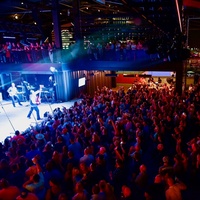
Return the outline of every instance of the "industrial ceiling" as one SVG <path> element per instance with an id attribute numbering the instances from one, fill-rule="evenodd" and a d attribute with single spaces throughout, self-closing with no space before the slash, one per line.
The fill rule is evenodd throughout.
<path id="1" fill-rule="evenodd" d="M 126 23 L 124 24 L 116 23 L 117 31 L 120 27 L 120 32 L 130 32 L 134 33 L 134 39 L 139 39 L 146 40 L 146 39 L 163 37 L 168 38 L 172 38 L 178 33 L 182 33 L 186 38 L 191 32 L 189 29 L 196 31 L 200 29 L 200 24 L 199 20 L 200 14 L 199 10 L 200 4 L 198 0 L 119 0 L 0 0 L 0 35 L 14 35 L 18 34 L 20 38 L 25 36 L 48 38 L 53 30 L 53 22 L 52 11 L 56 9 L 59 13 L 60 25 L 69 27 L 74 25 L 74 20 L 77 16 L 77 9 L 78 9 L 81 31 L 84 36 L 90 36 L 104 27 L 108 27 L 108 32 L 110 26 L 113 26 L 115 19 L 125 19 Z"/>

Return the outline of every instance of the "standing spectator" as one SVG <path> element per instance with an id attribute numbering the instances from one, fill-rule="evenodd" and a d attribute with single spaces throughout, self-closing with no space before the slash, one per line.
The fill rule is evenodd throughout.
<path id="1" fill-rule="evenodd" d="M 25 172 L 19 169 L 18 165 L 16 164 L 12 164 L 10 168 L 11 170 L 11 172 L 9 178 L 9 183 L 12 185 L 16 186 L 20 189 L 21 189 L 24 181 L 25 176 Z"/>
<path id="2" fill-rule="evenodd" d="M 5 48 L 6 56 L 6 63 L 10 63 L 11 61 L 11 43 L 10 42 L 6 42 Z"/>
<path id="3" fill-rule="evenodd" d="M 91 200 L 98 200 L 99 187 L 98 184 L 96 184 L 92 187 L 92 191 Z"/>
<path id="4" fill-rule="evenodd" d="M 46 192 L 44 186 L 44 177 L 43 175 L 41 165 L 40 167 L 38 156 L 35 156 L 33 159 L 33 163 L 36 165 L 37 173 L 30 177 L 29 180 L 28 180 L 23 184 L 23 188 L 27 189 L 29 192 L 33 192 L 37 196 L 39 200 L 44 200 L 44 197 Z"/>
<path id="5" fill-rule="evenodd" d="M 17 130 L 16 129 L 15 134 L 11 139 L 12 142 L 13 140 L 18 141 L 20 139 L 23 141 L 21 142 L 25 142 L 25 137 L 22 135 L 21 135 L 19 130 Z"/>
<path id="6" fill-rule="evenodd" d="M 56 59 L 58 59 L 57 54 L 58 56 L 58 50 L 55 42 L 53 41 L 52 42 L 53 57 L 53 63 L 55 63 L 59 60 Z"/>
<path id="7" fill-rule="evenodd" d="M 86 46 L 88 58 L 89 60 L 93 60 L 92 47 L 92 43 L 88 42 L 87 47 Z"/>
<path id="8" fill-rule="evenodd" d="M 87 192 L 85 191 L 81 182 L 77 182 L 75 186 L 75 194 L 72 198 L 72 200 L 81 200 L 79 199 L 83 200 L 87 200 L 88 199 L 87 194 Z"/>
<path id="9" fill-rule="evenodd" d="M 154 183 L 148 186 L 145 192 L 145 196 L 146 200 L 165 200 L 165 184 L 163 180 L 161 175 L 159 174 L 157 175 L 156 175 L 154 179 Z"/>
<path id="10" fill-rule="evenodd" d="M 84 162 L 85 163 L 88 168 L 93 161 L 94 163 L 94 157 L 91 153 L 91 151 L 89 147 L 86 147 L 84 150 L 84 157 L 83 155 L 80 159 L 80 162 Z"/>
<path id="11" fill-rule="evenodd" d="M 97 46 L 97 55 L 98 59 L 102 60 L 103 56 L 103 47 L 101 43 L 98 43 Z"/>
<path id="12" fill-rule="evenodd" d="M 4 48 L 4 44 L 0 44 L 0 63 L 6 63 L 5 53 Z"/>
<path id="13" fill-rule="evenodd" d="M 140 172 L 137 176 L 135 180 L 136 187 L 138 199 L 142 199 L 143 196 L 148 184 L 148 180 L 147 169 L 145 165 L 143 163 L 140 167 Z"/>
<path id="14" fill-rule="evenodd" d="M 32 62 L 31 51 L 29 46 L 25 45 L 24 48 L 25 53 L 26 57 L 25 62 L 27 62 L 31 63 Z"/>
<path id="15" fill-rule="evenodd" d="M 100 180 L 99 183 L 99 187 L 98 200 L 106 200 L 106 186 L 107 184 L 105 180 Z"/>
<path id="16" fill-rule="evenodd" d="M 118 62 L 121 58 L 120 59 L 121 55 L 121 44 L 118 40 L 115 45 L 115 53 L 116 59 Z"/>
<path id="17" fill-rule="evenodd" d="M 53 200 L 58 199 L 59 196 L 62 192 L 62 182 L 59 178 L 53 177 L 55 178 L 51 178 L 49 182 L 50 187 L 47 191 L 45 196 L 45 200 Z"/>
<path id="18" fill-rule="evenodd" d="M 127 179 L 126 181 L 126 175 L 123 162 L 121 161 L 123 160 L 117 159 L 116 158 L 115 167 L 114 171 L 110 173 L 111 184 L 113 185 L 114 189 L 114 193 L 117 199 L 120 199 L 121 191 L 122 186 L 126 183 Z"/>
<path id="19" fill-rule="evenodd" d="M 37 58 L 36 47 L 34 43 L 32 43 L 30 44 L 30 48 L 31 54 L 32 62 L 36 62 L 37 60 Z"/>
<path id="20" fill-rule="evenodd" d="M 48 44 L 47 43 L 43 43 L 41 46 L 41 52 L 44 64 L 45 63 L 49 63 L 50 62 L 48 52 Z"/>
<path id="21" fill-rule="evenodd" d="M 36 155 L 42 155 L 41 151 L 39 151 L 36 147 L 35 143 L 33 143 L 32 145 L 31 143 L 30 149 L 31 150 L 27 152 L 25 156 L 27 159 L 31 161 Z"/>
<path id="22" fill-rule="evenodd" d="M 35 45 L 36 55 L 36 62 L 41 61 L 42 56 L 41 51 L 41 47 L 39 43 L 37 41 Z"/>
<path id="23" fill-rule="evenodd" d="M 174 178 L 169 176 L 166 181 L 166 182 L 168 186 L 168 188 L 165 193 L 166 199 L 167 200 L 182 200 L 182 196 L 181 191 L 186 189 L 187 188 L 185 184 L 182 182 L 180 182 L 177 178 L 177 182 L 175 182 Z"/>
<path id="24" fill-rule="evenodd" d="M 7 180 L 5 179 L 1 179 L 0 182 L 0 188 L 1 186 L 0 193 L 0 199 L 3 200 L 15 200 L 16 198 L 20 193 L 20 192 L 19 188 L 15 186 L 11 186 Z"/>
<path id="25" fill-rule="evenodd" d="M 11 45 L 11 61 L 12 63 L 16 63 L 17 59 L 16 50 L 16 44 L 13 42 Z"/>
<path id="26" fill-rule="evenodd" d="M 24 52 L 21 44 L 18 42 L 16 45 L 16 58 L 17 56 L 16 62 L 18 63 L 22 63 L 23 58 L 23 54 Z"/>
<path id="27" fill-rule="evenodd" d="M 51 63 L 54 63 L 53 48 L 51 43 L 49 43 L 48 46 L 48 52 L 49 58 Z"/>
<path id="28" fill-rule="evenodd" d="M 29 190 L 23 189 L 21 193 L 16 199 L 17 200 L 39 200 L 37 196 L 33 193 L 28 191 Z"/>
<path id="29" fill-rule="evenodd" d="M 75 136 L 73 135 L 71 135 L 70 139 L 70 143 L 72 143 L 68 146 L 68 150 L 72 152 L 74 156 L 75 159 L 78 160 L 80 159 L 83 154 L 83 151 L 81 146 L 79 142 L 75 140 Z"/>
<path id="30" fill-rule="evenodd" d="M 134 198 L 133 197 L 132 192 L 130 188 L 131 187 L 129 187 L 125 185 L 123 185 L 122 188 L 122 195 L 120 199 L 121 200 L 133 200 Z"/>

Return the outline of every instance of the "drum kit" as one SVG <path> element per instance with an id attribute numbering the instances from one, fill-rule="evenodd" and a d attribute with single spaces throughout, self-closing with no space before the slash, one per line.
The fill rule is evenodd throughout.
<path id="1" fill-rule="evenodd" d="M 43 84 L 41 88 L 41 84 L 40 86 L 41 90 L 41 101 L 44 102 L 52 102 L 53 100 L 54 95 L 54 91 L 53 88 L 49 87 L 44 87 L 44 86 Z"/>

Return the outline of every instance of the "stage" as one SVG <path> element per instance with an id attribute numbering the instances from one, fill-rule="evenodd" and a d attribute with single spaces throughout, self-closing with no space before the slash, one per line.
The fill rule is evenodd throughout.
<path id="1" fill-rule="evenodd" d="M 13 107 L 11 101 L 2 101 L 0 107 L 0 142 L 3 142 L 6 137 L 11 136 L 11 138 L 14 134 L 15 130 L 19 130 L 21 132 L 25 131 L 30 125 L 34 125 L 37 123 L 35 122 L 39 123 L 42 121 L 36 121 L 34 118 L 35 114 L 35 111 L 33 111 L 33 115 L 30 120 L 29 118 L 28 120 L 27 115 L 30 109 L 29 102 L 22 102 L 23 106 L 21 106 L 16 103 L 16 107 Z M 77 98 L 76 100 L 72 100 L 67 102 L 53 103 L 42 103 L 39 105 L 40 115 L 42 119 L 43 117 L 45 112 L 53 113 L 52 112 L 54 109 L 60 107 L 61 109 L 64 105 L 67 109 L 74 105 L 74 102 L 79 100 Z"/>

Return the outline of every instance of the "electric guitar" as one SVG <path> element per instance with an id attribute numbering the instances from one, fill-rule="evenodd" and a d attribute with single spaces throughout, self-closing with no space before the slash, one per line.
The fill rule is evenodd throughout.
<path id="1" fill-rule="evenodd" d="M 42 88 L 44 88 L 44 85 L 40 85 L 40 87 L 39 91 L 36 96 L 36 103 L 37 105 L 41 104 L 41 98 Z"/>

